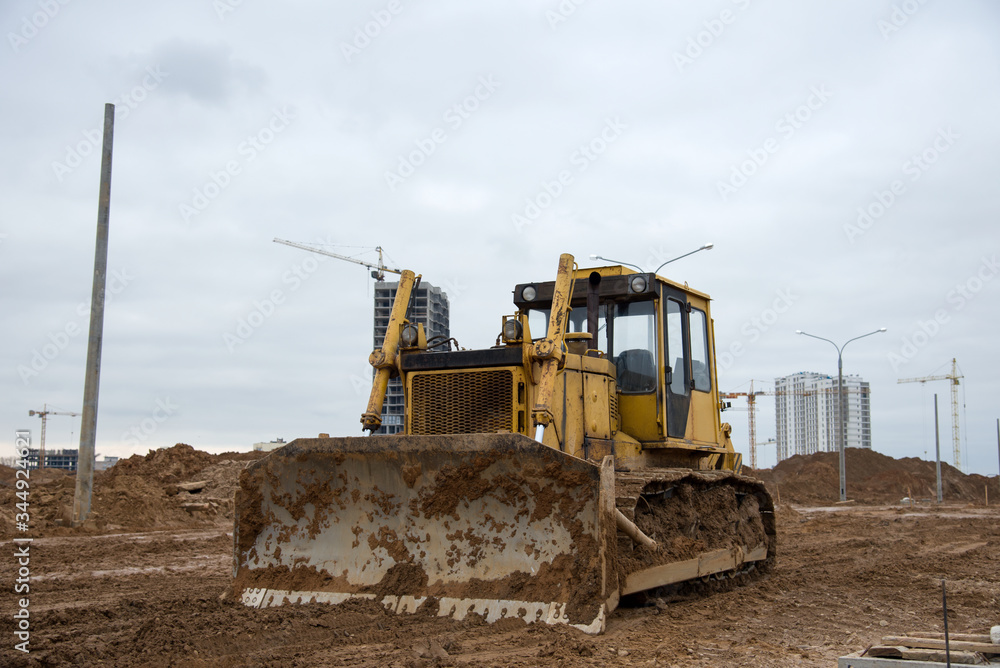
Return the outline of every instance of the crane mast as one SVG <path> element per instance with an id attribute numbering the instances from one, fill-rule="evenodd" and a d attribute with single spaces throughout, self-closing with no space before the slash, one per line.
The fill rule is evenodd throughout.
<path id="1" fill-rule="evenodd" d="M 749 445 L 750 459 L 750 468 L 757 470 L 756 441 L 756 396 L 766 394 L 762 391 L 755 392 L 753 388 L 753 380 L 750 380 L 750 392 L 732 392 L 720 394 L 720 397 L 726 399 L 742 397 L 746 397 L 748 408 Z"/>
<path id="2" fill-rule="evenodd" d="M 930 381 L 946 380 L 950 381 L 951 391 L 952 417 L 952 433 L 954 465 L 958 470 L 962 471 L 961 460 L 958 388 L 960 379 L 965 377 L 959 373 L 956 358 L 952 358 L 951 363 L 951 373 L 947 374 L 915 378 L 898 379 L 897 383 L 919 382 L 924 383 Z"/>

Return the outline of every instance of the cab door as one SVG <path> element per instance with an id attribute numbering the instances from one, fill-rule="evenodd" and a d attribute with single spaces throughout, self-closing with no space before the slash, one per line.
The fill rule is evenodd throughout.
<path id="1" fill-rule="evenodd" d="M 692 376 L 690 365 L 690 337 L 688 317 L 690 306 L 684 293 L 669 286 L 661 285 L 661 306 L 663 313 L 665 390 L 664 395 L 665 412 L 667 417 L 667 437 L 684 438 L 686 433 L 691 400 Z"/>

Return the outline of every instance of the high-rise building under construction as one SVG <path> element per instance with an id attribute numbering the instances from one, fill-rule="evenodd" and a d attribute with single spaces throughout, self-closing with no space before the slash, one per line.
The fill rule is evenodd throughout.
<path id="1" fill-rule="evenodd" d="M 427 339 L 439 336 L 450 338 L 449 321 L 449 303 L 447 294 L 441 289 L 422 280 L 411 298 L 413 302 L 408 315 L 410 322 L 423 325 Z M 397 377 L 390 379 L 382 411 L 382 425 L 376 433 L 383 434 L 395 434 L 403 431 L 404 410 L 403 401 L 403 389 L 401 380 Z M 374 299 L 374 349 L 380 349 L 383 343 L 393 302 L 395 298 L 398 282 L 380 282 L 375 282 Z"/>

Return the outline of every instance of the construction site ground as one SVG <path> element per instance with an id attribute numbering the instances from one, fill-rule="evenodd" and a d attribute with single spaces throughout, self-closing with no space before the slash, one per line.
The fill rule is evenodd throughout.
<path id="1" fill-rule="evenodd" d="M 23 533 L 13 523 L 13 471 L 0 469 L 0 582 L 0 665 L 9 666 L 539 666 L 835 666 L 836 658 L 878 642 L 882 636 L 942 630 L 941 579 L 947 581 L 950 631 L 984 633 L 1000 622 L 1000 517 L 998 481 L 949 470 L 951 494 L 941 506 L 928 502 L 927 461 L 895 460 L 868 452 L 856 456 L 875 458 L 855 464 L 882 478 L 871 497 L 864 489 L 864 475 L 858 472 L 858 500 L 838 506 L 836 469 L 829 466 L 829 453 L 791 459 L 760 475 L 781 497 L 777 514 L 779 560 L 775 571 L 766 578 L 726 592 L 660 600 L 650 607 L 616 610 L 602 636 L 589 636 L 570 628 L 531 625 L 513 619 L 491 625 L 474 618 L 460 622 L 421 615 L 393 616 L 373 603 L 333 607 L 312 605 L 255 610 L 220 597 L 230 580 L 232 561 L 231 510 L 225 499 L 250 455 L 216 456 L 179 446 L 123 462 L 95 480 L 95 520 L 82 530 L 58 526 L 72 495 L 72 477 L 53 471 L 32 478 L 32 528 Z M 15 563 L 13 538 L 30 537 L 30 595 L 14 594 Z M 13 614 L 21 597 L 30 598 L 30 654 L 17 651 Z M 178 482 L 211 481 L 195 495 L 177 488 Z M 898 483 L 910 490 L 911 505 L 889 488 Z M 195 502 L 205 509 L 185 511 L 183 505 Z M 994 497 L 985 506 L 985 485 Z M 829 481 L 833 494 L 820 497 Z M 874 499 L 883 493 L 896 500 Z"/>

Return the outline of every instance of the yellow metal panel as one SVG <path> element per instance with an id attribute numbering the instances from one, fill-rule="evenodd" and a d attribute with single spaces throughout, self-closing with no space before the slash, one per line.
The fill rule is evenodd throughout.
<path id="1" fill-rule="evenodd" d="M 561 450 L 578 457 L 583 457 L 583 443 L 585 435 L 584 424 L 583 398 L 584 388 L 583 374 L 578 370 L 570 368 L 565 368 L 556 376 L 554 397 L 552 403 L 553 425 L 562 445 Z M 547 428 L 546 436 L 553 430 Z"/>
<path id="2" fill-rule="evenodd" d="M 586 436 L 601 439 L 611 439 L 611 417 L 609 391 L 614 391 L 612 381 L 605 375 L 585 374 L 584 379 L 584 427 Z"/>
<path id="3" fill-rule="evenodd" d="M 686 432 L 686 437 L 694 441 L 707 442 L 717 442 L 718 432 L 718 403 L 714 401 L 711 393 L 692 390 L 691 395 L 690 412 Z"/>
<path id="4" fill-rule="evenodd" d="M 636 394 L 622 394 L 618 396 L 621 430 L 639 441 L 655 441 L 663 439 L 662 423 L 658 421 L 658 409 L 656 393 Z"/>

